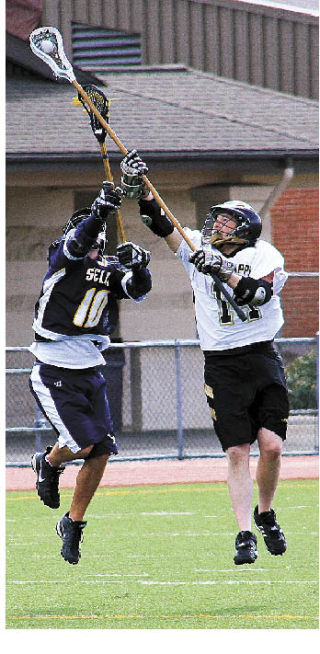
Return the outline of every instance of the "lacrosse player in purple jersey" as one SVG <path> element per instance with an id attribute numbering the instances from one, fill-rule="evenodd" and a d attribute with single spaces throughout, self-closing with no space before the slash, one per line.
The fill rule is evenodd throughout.
<path id="1" fill-rule="evenodd" d="M 44 453 L 37 453 L 32 456 L 31 465 L 37 476 L 36 486 L 39 497 L 46 506 L 56 509 L 60 506 L 59 477 L 65 468 L 64 464 L 75 459 L 85 459 L 78 474 L 70 508 L 57 524 L 56 530 L 63 542 L 61 552 L 63 558 L 71 564 L 77 564 L 81 555 L 79 548 L 85 525 L 84 514 L 101 480 L 109 455 L 118 453 L 106 392 L 106 382 L 99 366 L 106 364 L 101 352 L 107 348 L 118 321 L 118 300 L 127 299 L 140 302 L 151 289 L 151 274 L 147 268 L 150 258 L 149 252 L 130 242 L 117 246 L 117 256 L 104 256 L 106 240 L 106 219 L 120 208 L 122 193 L 109 182 L 104 182 L 101 192 L 91 207 L 77 211 L 66 224 L 62 236 L 50 245 L 48 257 L 49 264 L 35 309 L 34 329 L 35 339 L 30 349 L 36 357 L 30 377 L 30 388 L 44 414 L 56 432 L 58 440 L 53 447 L 49 446 Z M 146 169 L 141 162 L 141 173 Z"/>
<path id="2" fill-rule="evenodd" d="M 250 445 L 257 440 L 260 452 L 256 476 L 258 488 L 258 504 L 254 510 L 254 522 L 263 536 L 268 551 L 273 555 L 282 555 L 286 550 L 286 540 L 271 507 L 279 479 L 281 461 L 282 443 L 286 436 L 289 405 L 283 362 L 274 344 L 274 337 L 284 323 L 279 295 L 287 278 L 282 255 L 269 243 L 259 238 L 262 226 L 261 219 L 251 206 L 241 201 L 229 201 L 211 208 L 201 231 L 184 228 L 185 233 L 195 247 L 193 254 L 180 233 L 144 186 L 139 173 L 140 158 L 135 149 L 126 155 L 120 165 L 125 183 L 134 189 L 130 196 L 138 198 L 142 220 L 156 235 L 164 238 L 170 248 L 182 262 L 189 277 L 193 291 L 197 328 L 204 357 L 204 388 L 216 433 L 227 458 L 229 494 L 239 531 L 236 537 L 234 564 L 254 563 L 257 557 L 257 539 L 251 528 L 251 511 L 253 486 L 249 468 Z M 246 322 L 241 321 L 214 283 L 211 274 L 216 275 L 233 293 L 233 297 L 247 314 Z"/>

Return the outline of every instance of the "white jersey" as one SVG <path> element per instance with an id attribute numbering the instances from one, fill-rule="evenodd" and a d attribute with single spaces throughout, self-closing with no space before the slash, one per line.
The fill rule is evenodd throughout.
<path id="1" fill-rule="evenodd" d="M 87 368 L 96 366 L 105 365 L 105 360 L 101 353 L 109 347 L 110 342 L 110 338 L 104 335 L 85 334 L 77 336 L 66 336 L 60 335 L 58 339 L 48 342 L 34 341 L 29 349 L 37 359 L 44 363 L 60 367 L 75 369 Z"/>
<path id="2" fill-rule="evenodd" d="M 195 309 L 197 326 L 201 349 L 205 351 L 221 351 L 273 339 L 284 323 L 283 315 L 279 295 L 286 281 L 288 276 L 284 269 L 284 259 L 278 250 L 268 242 L 259 239 L 254 246 L 242 249 L 231 258 L 236 267 L 235 272 L 241 276 L 249 276 L 256 279 L 266 276 L 274 271 L 273 288 L 273 294 L 270 300 L 266 304 L 252 308 L 247 305 L 242 308 L 247 315 L 247 320 L 243 323 L 230 304 L 215 290 L 212 278 L 199 272 L 193 264 L 189 262 L 190 248 L 183 239 L 176 254 L 182 261 L 189 277 L 194 294 Z M 202 247 L 200 231 L 184 228 L 185 233 L 197 250 Z M 230 295 L 234 292 L 228 285 L 224 284 Z"/>

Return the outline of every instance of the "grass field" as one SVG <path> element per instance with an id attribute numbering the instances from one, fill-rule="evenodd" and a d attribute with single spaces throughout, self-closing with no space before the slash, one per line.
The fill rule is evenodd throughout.
<path id="1" fill-rule="evenodd" d="M 282 557 L 272 557 L 266 550 L 262 537 L 258 535 L 259 557 L 254 565 L 237 566 L 233 564 L 235 524 L 225 483 L 157 486 L 99 489 L 88 511 L 81 560 L 77 566 L 71 566 L 60 557 L 61 542 L 55 532 L 56 521 L 69 507 L 71 490 L 61 491 L 61 508 L 55 512 L 43 506 L 34 492 L 11 492 L 7 494 L 7 629 L 226 629 L 318 629 L 318 484 L 316 480 L 280 482 L 277 494 L 276 511 L 287 536 L 288 552 Z"/>

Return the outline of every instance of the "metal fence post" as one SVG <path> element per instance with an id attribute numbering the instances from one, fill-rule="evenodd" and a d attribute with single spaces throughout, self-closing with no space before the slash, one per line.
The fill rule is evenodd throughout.
<path id="1" fill-rule="evenodd" d="M 35 416 L 34 420 L 35 432 L 35 447 L 36 451 L 42 451 L 43 447 L 42 442 L 42 433 L 41 429 L 47 429 L 48 425 L 42 412 L 39 406 L 35 403 Z"/>
<path id="2" fill-rule="evenodd" d="M 176 403 L 177 425 L 177 434 L 178 438 L 177 442 L 178 450 L 178 458 L 183 460 L 184 438 L 183 430 L 182 409 L 182 391 L 181 368 L 181 345 L 179 341 L 175 340 L 174 348 L 175 354 L 176 383 Z"/>

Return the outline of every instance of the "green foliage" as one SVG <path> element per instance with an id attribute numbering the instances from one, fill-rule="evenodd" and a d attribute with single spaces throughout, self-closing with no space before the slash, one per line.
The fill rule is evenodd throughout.
<path id="1" fill-rule="evenodd" d="M 290 405 L 290 409 L 313 409 L 317 408 L 317 351 L 315 347 L 307 354 L 299 356 L 286 368 L 286 374 L 289 391 Z"/>
<path id="2" fill-rule="evenodd" d="M 271 556 L 266 549 L 261 535 L 253 528 L 257 536 L 259 555 L 255 565 L 235 566 L 233 562 L 234 544 L 237 528 L 230 505 L 229 494 L 225 483 L 130 487 L 122 488 L 99 488 L 89 508 L 80 563 L 75 566 L 69 565 L 60 555 L 61 542 L 55 532 L 55 523 L 69 508 L 72 490 L 61 489 L 61 506 L 58 512 L 43 506 L 34 492 L 7 492 L 7 630 L 51 629 L 135 630 L 166 629 L 207 630 L 253 629 L 318 630 L 318 480 L 280 481 L 275 504 L 278 519 L 287 537 L 288 549 L 284 556 Z"/>

